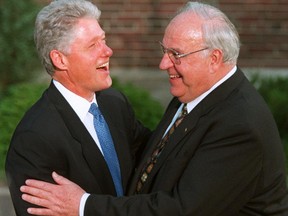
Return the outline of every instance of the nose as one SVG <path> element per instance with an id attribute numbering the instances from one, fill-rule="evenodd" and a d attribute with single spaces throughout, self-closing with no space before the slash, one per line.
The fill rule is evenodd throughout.
<path id="1" fill-rule="evenodd" d="M 169 68 L 174 66 L 173 62 L 172 62 L 167 53 L 164 53 L 159 65 L 159 68 L 162 70 L 167 70 Z"/>
<path id="2" fill-rule="evenodd" d="M 109 56 L 109 57 L 113 55 L 113 52 L 111 48 L 106 44 L 104 44 L 105 55 Z"/>

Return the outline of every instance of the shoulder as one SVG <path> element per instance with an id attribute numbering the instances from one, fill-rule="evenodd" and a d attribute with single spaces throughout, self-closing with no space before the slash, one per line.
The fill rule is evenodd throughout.
<path id="1" fill-rule="evenodd" d="M 121 99 L 125 98 L 124 94 L 118 90 L 114 88 L 110 87 L 110 88 L 103 90 L 99 92 L 96 92 L 97 98 L 109 97 L 113 98 L 117 98 Z"/>
<path id="2" fill-rule="evenodd" d="M 111 88 L 106 89 L 99 92 L 96 92 L 98 102 L 109 101 L 110 103 L 114 102 L 121 103 L 127 103 L 128 100 L 126 96 L 120 91 L 116 89 L 111 87 Z"/>
<path id="3" fill-rule="evenodd" d="M 120 111 L 122 109 L 131 109 L 131 106 L 129 102 L 127 97 L 121 92 L 118 90 L 114 88 L 109 88 L 97 93 L 96 92 L 98 105 L 99 105 L 103 107 L 109 107 L 110 111 L 111 110 L 115 109 Z"/>

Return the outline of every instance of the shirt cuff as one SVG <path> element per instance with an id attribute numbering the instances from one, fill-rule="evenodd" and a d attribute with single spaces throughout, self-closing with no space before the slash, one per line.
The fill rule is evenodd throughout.
<path id="1" fill-rule="evenodd" d="M 84 216 L 84 212 L 86 201 L 90 194 L 86 193 L 84 193 L 81 198 L 80 203 L 79 212 L 79 216 Z"/>

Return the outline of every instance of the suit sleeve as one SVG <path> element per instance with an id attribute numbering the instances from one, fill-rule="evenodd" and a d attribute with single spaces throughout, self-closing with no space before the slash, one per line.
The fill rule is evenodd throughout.
<path id="1" fill-rule="evenodd" d="M 53 160 L 50 153 L 54 150 L 49 148 L 49 145 L 38 135 L 32 132 L 28 131 L 23 131 L 25 132 L 16 133 L 10 145 L 6 160 L 6 173 L 8 181 L 10 192 L 16 213 L 16 214 L 22 216 L 31 215 L 27 213 L 27 208 L 32 206 L 21 199 L 22 194 L 19 187 L 25 184 L 25 180 L 29 178 L 40 179 L 45 181 L 52 182 L 51 173 L 52 171 L 50 167 L 57 167 L 56 164 L 52 164 L 57 160 Z"/>
<path id="2" fill-rule="evenodd" d="M 189 154 L 189 145 L 193 145 L 194 140 L 188 138 L 185 140 L 187 148 L 186 153 L 180 158 L 175 157 L 175 160 L 167 161 L 168 173 L 175 174 L 175 181 L 172 185 L 171 191 L 168 186 L 166 190 L 161 190 L 148 194 L 135 195 L 130 197 L 116 198 L 109 196 L 102 196 L 92 195 L 88 198 L 85 209 L 85 216 L 96 215 L 102 216 L 107 215 L 129 216 L 136 215 L 195 215 L 217 215 L 222 213 L 224 215 L 236 215 L 240 208 L 247 199 L 252 196 L 261 171 L 262 155 L 261 149 L 259 143 L 257 132 L 248 125 L 233 123 L 233 125 L 224 125 L 215 127 L 206 134 L 196 152 Z M 179 171 L 180 167 L 176 164 L 182 164 L 180 173 Z M 163 178 L 163 184 L 165 184 L 165 178 Z"/>

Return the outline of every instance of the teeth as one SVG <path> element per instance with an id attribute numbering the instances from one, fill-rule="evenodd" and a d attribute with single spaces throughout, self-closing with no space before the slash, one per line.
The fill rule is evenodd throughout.
<path id="1" fill-rule="evenodd" d="M 168 76 L 172 79 L 176 78 L 180 78 L 180 76 L 178 75 L 170 75 Z"/>
<path id="2" fill-rule="evenodd" d="M 108 61 L 107 63 L 105 63 L 103 64 L 96 68 L 98 69 L 106 67 L 108 67 L 109 63 Z"/>

